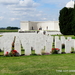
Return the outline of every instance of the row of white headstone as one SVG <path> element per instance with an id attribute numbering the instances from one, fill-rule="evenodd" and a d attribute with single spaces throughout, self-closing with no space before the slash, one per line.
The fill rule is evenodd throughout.
<path id="1" fill-rule="evenodd" d="M 50 36 L 43 35 L 41 34 L 42 35 L 38 34 L 34 35 L 36 34 L 30 35 L 26 34 L 28 35 L 23 35 L 19 36 L 21 42 L 23 47 L 25 50 L 25 55 L 30 55 L 31 53 L 31 47 L 33 47 L 35 51 L 36 54 L 40 54 L 41 56 L 41 50 L 45 47 L 46 48 L 45 51 L 46 53 L 50 53 L 52 49 L 53 39 L 53 38 L 54 37 Z M 62 51 L 62 44 L 66 45 L 65 46 L 65 53 L 70 53 L 71 51 L 72 46 L 75 50 L 75 40 L 73 39 L 70 38 L 72 37 L 68 37 L 66 40 L 65 37 L 61 36 L 61 37 L 60 41 L 58 36 L 56 36 L 55 39 L 55 48 L 59 48 L 60 49 L 59 53 L 63 52 Z M 30 38 L 30 36 L 31 36 L 31 37 Z M 58 37 L 58 38 L 57 39 L 57 37 Z M 21 54 L 21 53 L 20 52 L 20 54 Z"/>
<path id="2" fill-rule="evenodd" d="M 69 36 L 66 40 L 64 36 L 62 36 L 61 35 L 60 40 L 58 36 L 55 36 L 55 39 L 53 36 L 49 36 L 41 34 L 31 33 L 32 34 L 28 33 L 29 34 L 21 33 L 22 34 L 18 33 L 16 34 L 10 35 L 12 34 L 8 35 L 5 35 L 1 37 L 0 38 L 0 49 L 3 50 L 4 50 L 4 54 L 7 52 L 11 52 L 12 48 L 12 42 L 14 41 L 14 37 L 16 36 L 15 40 L 14 49 L 17 50 L 20 55 L 21 55 L 21 44 L 22 46 L 25 51 L 25 55 L 30 55 L 31 53 L 31 48 L 32 46 L 35 51 L 35 54 L 40 54 L 41 56 L 42 52 L 41 54 L 42 50 L 42 48 L 43 50 L 45 46 L 45 53 L 50 53 L 52 49 L 53 42 L 55 43 L 55 48 L 59 48 L 60 49 L 59 53 L 63 52 L 62 51 L 62 44 L 65 44 L 65 53 L 70 53 L 71 51 L 72 46 L 75 50 L 75 40 L 70 37 Z M 52 40 L 56 40 L 54 41 Z"/>
<path id="3" fill-rule="evenodd" d="M 62 44 L 66 45 L 65 46 L 65 53 L 71 53 L 73 47 L 75 50 L 75 40 L 70 37 L 66 37 L 68 38 L 66 40 L 64 36 L 61 36 L 61 37 L 60 41 L 58 36 L 56 36 L 55 39 L 55 48 L 59 48 L 60 50 L 60 54 L 62 51 Z"/>

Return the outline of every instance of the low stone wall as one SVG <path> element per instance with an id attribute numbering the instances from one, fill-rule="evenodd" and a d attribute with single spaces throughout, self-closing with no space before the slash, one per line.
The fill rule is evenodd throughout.
<path id="1" fill-rule="evenodd" d="M 53 35 L 57 35 L 62 33 L 59 31 L 46 31 L 46 34 Z M 37 33 L 41 31 L 39 31 L 19 31 L 19 33 Z"/>
<path id="2" fill-rule="evenodd" d="M 38 31 L 19 31 L 19 33 L 36 33 Z"/>

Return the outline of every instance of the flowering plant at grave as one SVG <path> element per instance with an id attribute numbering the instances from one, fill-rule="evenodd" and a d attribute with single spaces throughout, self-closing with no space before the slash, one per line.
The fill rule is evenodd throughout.
<path id="1" fill-rule="evenodd" d="M 50 52 L 48 52 L 42 51 L 42 55 L 50 55 Z"/>
<path id="2" fill-rule="evenodd" d="M 3 56 L 9 56 L 9 52 L 5 52 L 7 53 Z"/>
<path id="3" fill-rule="evenodd" d="M 38 54 L 36 55 L 40 55 L 42 54 Z"/>
<path id="4" fill-rule="evenodd" d="M 52 49 L 51 53 L 54 54 L 59 54 L 57 53 L 61 50 L 58 48 L 52 48 Z"/>
<path id="5" fill-rule="evenodd" d="M 17 53 L 17 50 L 12 50 L 12 54 L 13 54 Z"/>
<path id="6" fill-rule="evenodd" d="M 10 54 L 12 56 L 19 56 L 19 52 L 18 54 L 17 50 L 12 50 Z"/>
<path id="7" fill-rule="evenodd" d="M 12 50 L 10 53 L 6 52 L 7 53 L 3 56 L 19 56 L 19 52 L 18 54 L 17 50 Z"/>
<path id="8" fill-rule="evenodd" d="M 51 54 L 46 52 L 45 55 L 49 55 Z"/>

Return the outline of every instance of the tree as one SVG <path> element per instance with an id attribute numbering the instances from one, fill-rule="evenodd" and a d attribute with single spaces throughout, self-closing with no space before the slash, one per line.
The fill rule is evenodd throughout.
<path id="1" fill-rule="evenodd" d="M 75 36 L 75 4 L 74 6 L 73 17 L 72 28 L 73 33 Z"/>
<path id="2" fill-rule="evenodd" d="M 64 35 L 72 35 L 73 34 L 72 27 L 73 15 L 73 8 L 68 8 L 64 7 L 64 8 L 60 10 L 59 21 L 60 32 Z"/>
<path id="3" fill-rule="evenodd" d="M 18 27 L 14 27 L 8 26 L 6 29 L 10 30 L 19 29 Z"/>
<path id="4" fill-rule="evenodd" d="M 11 27 L 9 26 L 5 29 L 10 30 L 11 30 Z"/>

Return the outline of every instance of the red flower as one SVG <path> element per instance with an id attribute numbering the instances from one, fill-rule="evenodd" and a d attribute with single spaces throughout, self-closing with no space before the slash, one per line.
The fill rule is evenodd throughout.
<path id="1" fill-rule="evenodd" d="M 52 48 L 52 50 L 55 50 L 55 48 Z"/>
<path id="2" fill-rule="evenodd" d="M 58 48 L 52 48 L 52 52 L 50 53 L 54 54 L 58 54 L 58 53 L 60 49 Z"/>
<path id="3" fill-rule="evenodd" d="M 7 51 L 6 54 L 9 54 Z"/>
<path id="4" fill-rule="evenodd" d="M 61 50 L 58 48 L 56 48 L 56 50 Z"/>
<path id="5" fill-rule="evenodd" d="M 10 52 L 6 52 L 5 56 L 7 56 L 9 53 Z"/>
<path id="6" fill-rule="evenodd" d="M 58 48 L 52 48 L 52 50 L 61 50 Z"/>
<path id="7" fill-rule="evenodd" d="M 12 54 L 18 53 L 17 50 L 12 50 Z"/>

